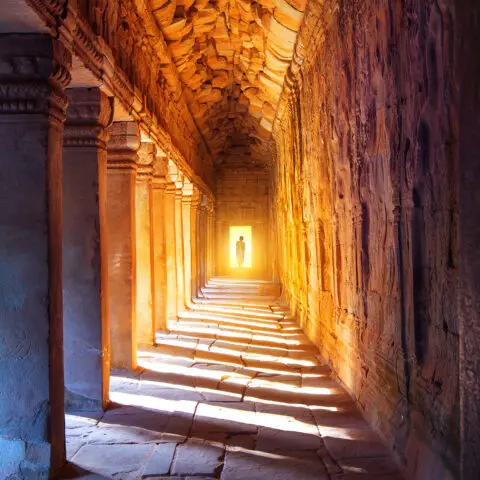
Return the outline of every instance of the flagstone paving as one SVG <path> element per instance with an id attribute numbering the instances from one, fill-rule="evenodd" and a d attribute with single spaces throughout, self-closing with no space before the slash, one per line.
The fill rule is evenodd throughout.
<path id="1" fill-rule="evenodd" d="M 102 414 L 79 413 L 66 415 L 68 465 L 63 478 L 180 480 L 322 480 L 326 479 L 365 480 L 399 480 L 403 478 L 386 448 L 365 422 L 351 399 L 318 356 L 318 352 L 274 296 L 256 295 L 260 287 L 268 294 L 268 283 L 212 279 L 205 291 L 205 297 L 169 325 L 171 331 L 157 333 L 157 345 L 139 348 L 137 372 L 113 372 L 111 380 L 111 407 Z"/>

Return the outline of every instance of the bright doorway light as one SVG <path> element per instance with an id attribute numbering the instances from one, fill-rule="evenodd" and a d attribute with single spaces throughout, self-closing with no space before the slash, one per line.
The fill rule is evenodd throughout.
<path id="1" fill-rule="evenodd" d="M 240 268 L 237 262 L 236 247 L 237 242 L 242 235 L 245 243 L 245 253 L 243 266 L 242 268 L 252 268 L 252 226 L 230 226 L 230 260 L 229 262 L 230 268 Z"/>

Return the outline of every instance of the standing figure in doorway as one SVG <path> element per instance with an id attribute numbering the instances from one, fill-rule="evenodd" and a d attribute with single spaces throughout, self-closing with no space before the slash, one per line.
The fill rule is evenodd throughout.
<path id="1" fill-rule="evenodd" d="M 236 243 L 236 253 L 237 263 L 240 268 L 243 266 L 245 255 L 245 249 L 246 245 L 244 241 L 244 237 L 240 236 L 238 241 Z"/>

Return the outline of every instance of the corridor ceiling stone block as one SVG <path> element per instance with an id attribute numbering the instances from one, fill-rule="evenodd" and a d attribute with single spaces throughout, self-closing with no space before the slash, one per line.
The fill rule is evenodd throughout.
<path id="1" fill-rule="evenodd" d="M 305 2 L 292 0 L 261 0 L 257 3 L 249 0 L 148 0 L 150 11 L 163 35 L 176 68 L 188 106 L 217 164 L 221 163 L 233 156 L 251 159 L 255 162 L 268 163 L 269 154 L 268 147 L 275 115 L 282 90 L 285 75 L 292 59 L 297 33 L 301 25 L 305 8 Z M 146 5 L 144 0 L 136 4 Z"/>

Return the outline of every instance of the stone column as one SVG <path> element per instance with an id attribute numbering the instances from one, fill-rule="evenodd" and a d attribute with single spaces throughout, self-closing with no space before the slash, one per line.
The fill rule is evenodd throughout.
<path id="1" fill-rule="evenodd" d="M 156 155 L 156 148 L 154 144 L 143 142 L 138 151 L 138 165 L 136 183 L 135 209 L 136 223 L 136 275 L 137 285 L 136 308 L 136 321 L 137 343 L 154 344 L 154 301 L 153 268 L 154 264 L 152 230 L 153 225 L 152 214 L 152 187 L 153 165 Z"/>
<path id="2" fill-rule="evenodd" d="M 128 369 L 136 367 L 136 239 L 135 196 L 137 165 L 137 152 L 140 145 L 140 132 L 136 122 L 115 122 L 110 129 L 110 139 L 108 145 L 107 182 L 108 270 L 109 307 L 111 327 L 111 364 L 113 368 Z"/>
<path id="3" fill-rule="evenodd" d="M 165 213 L 164 211 L 165 219 L 166 253 L 167 281 L 167 323 L 168 320 L 177 318 L 177 284 L 176 261 L 175 217 L 175 203 L 176 187 L 174 182 L 172 182 L 169 175 L 169 181 L 166 185 L 165 194 Z"/>
<path id="4" fill-rule="evenodd" d="M 197 296 L 201 298 L 203 295 L 202 289 L 203 263 L 203 233 L 202 229 L 203 213 L 203 206 L 202 206 L 204 195 L 200 193 L 200 200 L 197 215 L 197 243 L 198 247 L 197 252 Z"/>
<path id="5" fill-rule="evenodd" d="M 193 186 L 191 182 L 185 181 L 183 189 L 182 204 L 182 216 L 184 267 L 184 294 L 185 302 L 184 306 L 190 307 L 192 303 L 192 291 L 191 287 L 192 271 L 191 224 L 191 211 L 193 190 Z"/>
<path id="6" fill-rule="evenodd" d="M 177 289 L 177 312 L 185 309 L 184 269 L 184 255 L 183 232 L 182 209 L 183 187 L 183 175 L 179 174 L 177 176 L 175 200 L 175 237 L 176 241 Z"/>
<path id="7" fill-rule="evenodd" d="M 212 199 L 209 204 L 208 211 L 208 247 L 207 270 L 207 281 L 214 276 L 214 216 L 215 212 L 214 205 Z"/>
<path id="8" fill-rule="evenodd" d="M 79 88 L 67 90 L 69 99 L 63 146 L 63 291 L 65 394 L 65 407 L 72 410 L 102 410 L 108 402 L 109 373 L 110 369 L 108 302 L 108 277 L 106 213 L 106 154 L 107 127 L 112 116 L 113 110 L 109 98 L 98 89 Z"/>
<path id="9" fill-rule="evenodd" d="M 195 186 L 193 187 L 192 200 L 190 214 L 191 234 L 190 232 L 191 244 L 191 291 L 193 299 L 198 297 L 198 230 L 197 226 L 198 222 L 198 211 L 200 195 L 198 190 Z"/>
<path id="10" fill-rule="evenodd" d="M 1 144 L 0 167 L 0 248 L 2 259 L 0 273 L 0 454 L 3 478 L 47 478 L 49 469 L 54 476 L 65 459 L 63 364 L 62 284 L 62 158 L 63 126 L 67 104 L 64 90 L 70 79 L 71 55 L 61 43 L 46 35 L 15 35 L 1 34 L 0 39 L 0 132 Z"/>
<path id="11" fill-rule="evenodd" d="M 206 285 L 206 243 L 207 238 L 206 231 L 207 210 L 208 202 L 208 198 L 204 195 L 202 195 L 202 201 L 199 208 L 199 233 L 200 249 L 199 262 L 199 291 Z"/>
<path id="12" fill-rule="evenodd" d="M 152 186 L 153 230 L 154 271 L 154 306 L 155 315 L 154 322 L 155 331 L 160 330 L 167 330 L 167 271 L 166 238 L 165 193 L 168 169 L 167 162 L 165 157 L 157 156 L 154 166 Z"/>

